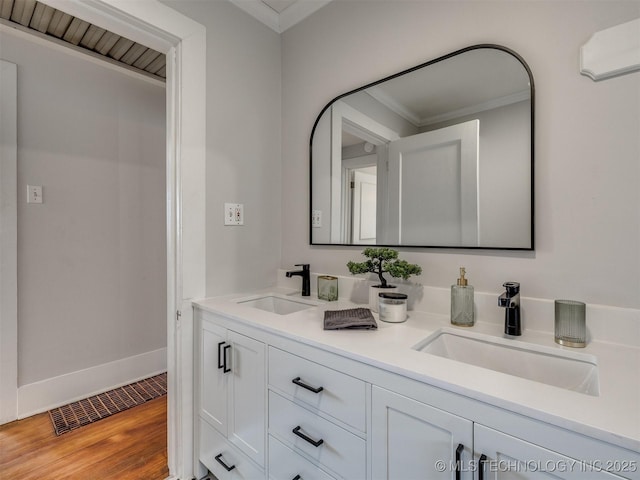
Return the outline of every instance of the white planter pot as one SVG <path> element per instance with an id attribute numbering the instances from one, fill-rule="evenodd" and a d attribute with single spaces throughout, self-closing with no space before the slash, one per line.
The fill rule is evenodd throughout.
<path id="1" fill-rule="evenodd" d="M 371 285 L 369 288 L 369 307 L 372 312 L 378 312 L 378 294 L 381 292 L 392 292 L 396 291 L 397 287 L 396 286 L 388 285 L 385 289 L 377 285 Z"/>

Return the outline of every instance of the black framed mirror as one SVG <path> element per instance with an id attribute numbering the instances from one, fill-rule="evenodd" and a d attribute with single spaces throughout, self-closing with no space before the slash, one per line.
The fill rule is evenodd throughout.
<path id="1" fill-rule="evenodd" d="M 310 244 L 315 245 L 373 245 L 399 247 L 534 250 L 534 82 L 530 68 L 518 54 L 504 46 L 483 44 L 465 48 L 338 96 L 322 110 L 312 129 L 310 144 Z"/>

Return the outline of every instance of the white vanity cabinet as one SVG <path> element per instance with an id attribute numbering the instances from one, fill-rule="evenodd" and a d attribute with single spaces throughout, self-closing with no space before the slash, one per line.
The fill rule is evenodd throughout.
<path id="1" fill-rule="evenodd" d="M 351 345 L 343 340 L 351 335 L 355 343 L 374 338 L 377 332 L 320 333 L 305 342 L 302 333 L 292 334 L 292 319 L 315 320 L 312 316 L 289 317 L 259 316 L 260 321 L 236 320 L 222 308 L 210 311 L 196 307 L 196 370 L 195 383 L 199 461 L 219 479 L 304 480 L 563 480 L 640 480 L 640 452 L 624 448 L 609 438 L 595 439 L 592 428 L 542 413 L 503 402 L 497 397 L 483 397 L 454 383 L 435 383 L 407 368 L 399 369 L 386 361 L 370 362 L 368 356 L 350 352 Z"/>
<path id="2" fill-rule="evenodd" d="M 633 478 L 618 476 L 603 469 L 610 468 L 635 472 L 638 464 L 623 459 L 624 455 L 593 464 L 571 458 L 517 437 L 507 434 L 400 394 L 373 386 L 372 399 L 372 479 L 403 480 L 426 478 L 433 480 L 538 480 L 542 479 L 589 480 Z M 588 458 L 589 452 L 599 455 L 588 439 L 575 434 L 572 443 Z M 551 437 L 554 431 L 550 428 L 548 433 Z"/>
<path id="3" fill-rule="evenodd" d="M 410 479 L 448 480 L 453 478 L 468 480 L 472 480 L 472 472 L 462 467 L 469 464 L 473 454 L 473 422 L 396 393 L 373 386 L 372 399 L 372 477 L 377 480 Z M 459 476 L 452 476 L 459 464 Z"/>
<path id="4" fill-rule="evenodd" d="M 264 343 L 224 327 L 224 318 L 202 312 L 199 317 L 199 331 L 198 354 L 196 361 L 198 378 L 199 442 L 200 461 L 219 478 L 264 478 L 264 473 L 251 462 L 264 469 L 266 453 L 265 439 L 266 435 L 265 401 L 266 381 L 266 351 Z"/>

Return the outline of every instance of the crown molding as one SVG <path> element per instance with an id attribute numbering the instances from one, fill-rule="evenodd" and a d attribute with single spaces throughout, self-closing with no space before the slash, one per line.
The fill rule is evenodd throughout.
<path id="1" fill-rule="evenodd" d="M 280 23 L 281 33 L 309 16 L 332 1 L 333 0 L 299 0 L 283 11 L 280 15 Z"/>
<path id="2" fill-rule="evenodd" d="M 333 0 L 298 0 L 279 14 L 274 10 L 260 0 L 228 0 L 233 4 L 266 25 L 277 33 L 282 33 L 305 18 L 332 1 Z"/>
<path id="3" fill-rule="evenodd" d="M 531 93 L 528 89 L 520 92 L 493 99 L 488 101 L 462 108 L 457 110 L 426 118 L 422 118 L 418 126 L 422 127 L 441 122 L 447 121 L 452 119 L 475 114 L 485 111 L 509 105 L 527 100 L 531 98 Z"/>
<path id="4" fill-rule="evenodd" d="M 403 118 L 416 127 L 422 127 L 456 118 L 481 112 L 523 101 L 530 98 L 530 93 L 528 90 L 497 98 L 492 99 L 488 101 L 430 117 L 420 118 L 412 112 L 389 96 L 377 87 L 373 87 L 366 90 L 367 93 L 384 105 L 392 111 Z"/>

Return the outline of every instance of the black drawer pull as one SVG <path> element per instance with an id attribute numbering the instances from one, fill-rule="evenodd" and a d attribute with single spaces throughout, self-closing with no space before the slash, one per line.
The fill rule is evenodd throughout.
<path id="1" fill-rule="evenodd" d="M 484 480 L 484 465 L 488 457 L 484 454 L 482 454 L 479 459 L 478 466 L 478 480 Z"/>
<path id="2" fill-rule="evenodd" d="M 234 468 L 235 470 L 235 465 L 229 466 L 222 460 L 222 454 L 218 454 L 215 458 L 216 461 L 225 468 L 228 472 L 233 470 Z"/>
<path id="3" fill-rule="evenodd" d="M 228 357 L 227 352 L 231 349 L 231 345 L 225 345 L 223 348 L 224 365 L 223 369 L 223 373 L 228 373 L 232 370 L 228 366 Z"/>
<path id="4" fill-rule="evenodd" d="M 295 476 L 292 480 L 301 480 L 302 478 L 299 474 Z"/>
<path id="5" fill-rule="evenodd" d="M 221 348 L 226 342 L 223 341 L 218 343 L 218 369 L 220 369 L 224 368 L 223 358 L 221 350 Z"/>
<path id="6" fill-rule="evenodd" d="M 455 451 L 455 480 L 461 480 L 461 455 L 464 449 L 464 445 L 459 443 Z"/>
<path id="7" fill-rule="evenodd" d="M 294 434 L 306 441 L 315 447 L 318 447 L 324 443 L 323 439 L 318 440 L 314 440 L 306 435 L 299 430 L 301 430 L 301 426 L 296 426 L 292 431 Z"/>
<path id="8" fill-rule="evenodd" d="M 297 377 L 292 380 L 292 384 L 293 383 L 314 393 L 319 393 L 323 391 L 325 389 L 322 387 L 313 387 L 306 384 L 301 381 L 301 377 Z"/>

